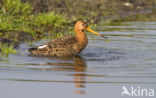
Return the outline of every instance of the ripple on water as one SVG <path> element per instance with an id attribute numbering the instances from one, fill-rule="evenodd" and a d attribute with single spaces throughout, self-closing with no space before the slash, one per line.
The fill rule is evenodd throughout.
<path id="1" fill-rule="evenodd" d="M 103 30 L 99 33 L 109 35 L 110 42 L 107 42 L 100 38 L 96 36 L 89 36 L 89 43 L 85 50 L 77 57 L 55 57 L 39 56 L 29 55 L 26 50 L 30 47 L 25 44 L 21 44 L 19 50 L 21 54 L 14 55 L 10 55 L 9 59 L 0 58 L 0 81 L 11 81 L 22 82 L 47 83 L 51 83 L 55 84 L 60 83 L 64 85 L 62 86 L 68 85 L 64 83 L 71 83 L 70 85 L 74 84 L 74 86 L 67 86 L 69 87 L 78 89 L 77 93 L 86 94 L 85 91 L 86 86 L 91 86 L 94 84 L 98 85 L 107 84 L 149 84 L 154 84 L 153 87 L 155 87 L 156 82 L 156 44 L 155 46 L 156 38 L 156 22 L 150 23 L 132 22 L 130 26 L 108 26 L 108 31 L 103 32 Z M 37 45 L 48 41 L 41 41 L 37 42 Z M 114 29 L 110 31 L 109 29 Z M 97 87 L 95 85 L 94 89 Z M 63 91 L 67 88 L 64 88 Z M 48 84 L 51 85 L 53 84 Z M 9 87 L 4 87 L 7 88 Z"/>

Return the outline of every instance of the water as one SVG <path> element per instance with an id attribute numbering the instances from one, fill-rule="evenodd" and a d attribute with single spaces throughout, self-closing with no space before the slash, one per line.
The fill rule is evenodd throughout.
<path id="1" fill-rule="evenodd" d="M 51 98 L 51 97 L 58 98 L 64 97 L 71 98 L 75 97 L 92 98 L 98 97 L 103 98 L 121 98 L 122 87 L 124 86 L 128 89 L 133 86 L 136 88 L 155 89 L 156 92 L 156 22 L 130 22 L 128 26 L 118 26 L 98 27 L 98 29 L 105 29 L 105 32 L 101 31 L 98 33 L 105 34 L 109 37 L 110 41 L 111 42 L 107 42 L 103 39 L 97 36 L 93 35 L 89 36 L 89 43 L 85 50 L 81 53 L 79 57 L 61 57 L 63 58 L 57 57 L 35 56 L 29 54 L 26 50 L 30 47 L 25 44 L 21 44 L 18 50 L 22 53 L 15 55 L 10 55 L 8 59 L 4 58 L 0 58 L 0 97 L 3 98 L 44 98 L 42 97 Z M 48 40 L 37 41 L 36 45 L 42 44 Z M 127 98 L 128 96 L 126 95 L 122 98 Z"/>

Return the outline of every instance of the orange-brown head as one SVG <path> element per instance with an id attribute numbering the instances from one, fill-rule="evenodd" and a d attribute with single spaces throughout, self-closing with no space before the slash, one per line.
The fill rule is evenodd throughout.
<path id="1" fill-rule="evenodd" d="M 86 30 L 95 34 L 104 38 L 108 38 L 96 32 L 89 28 L 87 24 L 86 23 L 81 21 L 77 21 L 75 25 L 75 28 L 74 29 L 77 34 L 82 32 L 83 34 L 85 29 Z"/>

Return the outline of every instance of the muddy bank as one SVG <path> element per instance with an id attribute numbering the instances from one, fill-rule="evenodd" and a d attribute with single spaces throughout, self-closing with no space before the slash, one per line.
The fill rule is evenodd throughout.
<path id="1" fill-rule="evenodd" d="M 99 23 L 108 22 L 113 20 L 117 20 L 128 16 L 130 15 L 134 15 L 140 13 L 151 13 L 149 12 L 156 8 L 156 1 L 154 0 L 150 0 L 150 3 L 149 0 L 21 0 L 24 2 L 30 1 L 28 2 L 32 3 L 32 4 L 35 13 L 42 12 L 46 12 L 53 11 L 56 13 L 64 13 L 70 21 L 78 20 L 81 19 L 90 23 L 99 24 Z"/>

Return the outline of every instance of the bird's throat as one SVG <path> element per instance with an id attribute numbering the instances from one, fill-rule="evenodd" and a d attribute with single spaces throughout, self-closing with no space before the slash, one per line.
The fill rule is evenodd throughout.
<path id="1" fill-rule="evenodd" d="M 88 39 L 84 31 L 80 30 L 79 32 L 76 32 L 76 37 L 78 41 L 80 48 L 84 49 L 86 46 L 88 42 Z"/>

